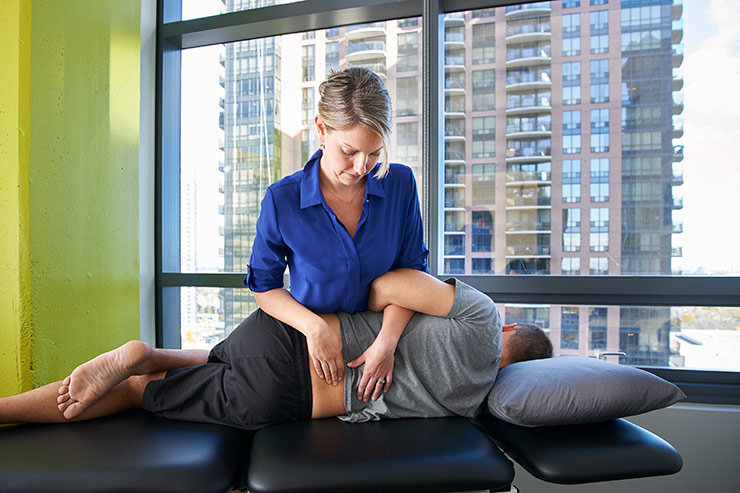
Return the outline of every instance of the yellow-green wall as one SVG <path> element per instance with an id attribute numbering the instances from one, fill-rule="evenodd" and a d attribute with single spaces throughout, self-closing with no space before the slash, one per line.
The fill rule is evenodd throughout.
<path id="1" fill-rule="evenodd" d="M 14 67 L 0 74 L 3 89 L 0 104 L 0 158 L 3 164 L 0 191 L 0 244 L 3 259 L 0 268 L 0 360 L 0 396 L 62 378 L 78 364 L 96 354 L 139 336 L 138 153 L 139 123 L 139 56 L 140 2 L 132 0 L 2 0 L 0 29 L 4 46 L 18 47 L 0 58 L 3 67 Z"/>

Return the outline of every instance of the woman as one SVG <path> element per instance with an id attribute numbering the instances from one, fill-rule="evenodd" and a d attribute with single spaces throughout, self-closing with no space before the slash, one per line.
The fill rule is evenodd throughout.
<path id="1" fill-rule="evenodd" d="M 344 374 L 339 337 L 318 314 L 341 311 L 351 313 L 366 310 L 370 285 L 375 278 L 390 270 L 405 268 L 427 270 L 426 258 L 428 251 L 423 241 L 423 230 L 415 182 L 412 171 L 406 166 L 388 163 L 387 152 L 391 126 L 391 105 L 388 93 L 377 75 L 365 68 L 353 67 L 332 74 L 319 86 L 320 98 L 315 124 L 321 146 L 301 170 L 271 185 L 263 200 L 245 285 L 251 289 L 261 310 L 304 333 L 317 375 L 331 385 L 338 385 Z M 393 356 L 397 342 L 413 312 L 397 306 L 388 306 L 383 313 L 383 326 L 374 343 L 357 359 L 347 364 L 351 367 L 365 366 L 357 397 L 363 400 L 377 399 L 382 391 L 388 391 L 392 382 Z M 290 273 L 290 292 L 283 288 L 283 275 L 287 265 Z"/>

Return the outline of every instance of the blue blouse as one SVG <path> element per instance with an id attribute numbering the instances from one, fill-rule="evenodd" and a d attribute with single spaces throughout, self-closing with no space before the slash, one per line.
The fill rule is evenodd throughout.
<path id="1" fill-rule="evenodd" d="M 319 149 L 301 170 L 269 186 L 262 201 L 248 272 L 243 284 L 256 293 L 283 287 L 283 275 L 287 264 L 290 274 L 290 293 L 299 302 L 316 313 L 366 311 L 371 281 L 390 270 L 406 268 L 428 271 L 427 262 L 428 251 L 423 240 L 423 228 L 415 180 L 410 167 L 391 163 L 388 175 L 380 180 L 374 178 L 375 169 L 367 176 L 362 214 L 353 238 L 326 203 L 319 185 L 319 162 L 322 154 Z"/>

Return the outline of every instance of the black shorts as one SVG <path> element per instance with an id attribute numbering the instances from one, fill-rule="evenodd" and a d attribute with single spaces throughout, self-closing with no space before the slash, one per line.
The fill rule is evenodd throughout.
<path id="1" fill-rule="evenodd" d="M 191 421 L 222 424 L 246 430 L 255 430 L 274 423 L 307 419 L 311 417 L 312 397 L 306 340 L 300 332 L 268 315 L 258 309 L 239 325 L 230 335 L 211 350 L 207 364 L 169 370 L 165 378 L 149 382 L 143 394 L 142 408 L 168 418 Z"/>

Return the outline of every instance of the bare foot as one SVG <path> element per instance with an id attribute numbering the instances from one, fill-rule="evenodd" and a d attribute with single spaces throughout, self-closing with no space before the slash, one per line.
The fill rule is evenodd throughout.
<path id="1" fill-rule="evenodd" d="M 79 415 L 112 388 L 132 375 L 145 373 L 145 364 L 152 348 L 149 344 L 139 341 L 130 341 L 118 348 L 98 356 L 90 361 L 78 366 L 63 382 L 59 389 L 58 407 L 66 419 L 71 419 Z"/>

